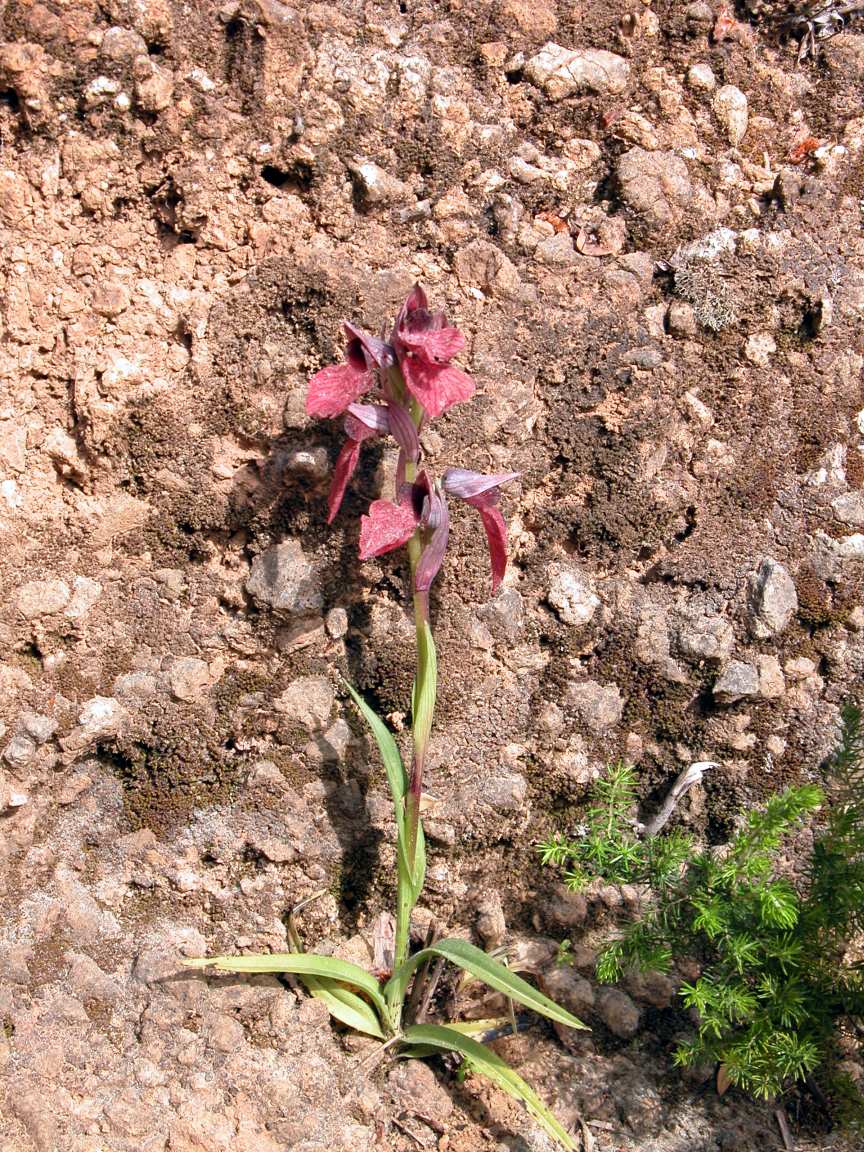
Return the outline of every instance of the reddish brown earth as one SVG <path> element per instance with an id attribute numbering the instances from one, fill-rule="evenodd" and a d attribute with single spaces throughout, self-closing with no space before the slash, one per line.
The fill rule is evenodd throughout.
<path id="1" fill-rule="evenodd" d="M 711 1152 L 780 1147 L 771 1111 L 672 1072 L 668 1053 L 687 1019 L 664 1005 L 670 989 L 630 985 L 618 1007 L 641 1014 L 633 1037 L 575 969 L 554 969 L 556 942 L 569 936 L 588 976 L 591 941 L 612 929 L 620 892 L 570 901 L 536 861 L 536 840 L 575 825 L 590 780 L 618 753 L 636 763 L 646 812 L 693 759 L 718 762 L 676 817 L 710 842 L 723 842 L 742 810 L 782 783 L 817 777 L 839 705 L 864 668 L 864 394 L 861 377 L 864 36 L 848 30 L 799 67 L 775 20 L 789 5 L 741 2 L 725 36 L 713 35 L 722 4 L 676 0 L 405 0 L 401 3 L 156 0 L 8 0 L 0 16 L 0 564 L 0 744 L 0 1145 L 11 1152 L 321 1152 L 334 1149 L 537 1150 L 549 1147 L 520 1110 L 477 1080 L 458 1086 L 451 1069 L 359 1064 L 368 1049 L 332 1030 L 322 1006 L 274 981 L 178 975 L 177 957 L 217 949 L 284 949 L 286 911 L 323 888 L 302 919 L 308 941 L 362 958 L 376 914 L 392 896 L 393 832 L 380 765 L 338 683 L 345 673 L 398 725 L 408 707 L 413 652 L 402 559 L 357 562 L 358 515 L 392 475 L 391 452 L 371 447 L 337 524 L 325 526 L 325 497 L 340 430 L 304 416 L 307 377 L 339 355 L 342 316 L 377 329 L 418 279 L 465 331 L 478 398 L 442 419 L 424 444 L 432 462 L 523 474 L 504 500 L 513 535 L 510 573 L 492 600 L 480 524 L 455 509 L 451 550 L 434 598 L 443 685 L 430 772 L 430 878 L 420 916 L 491 945 L 506 943 L 595 1026 L 590 1037 L 556 1036 L 541 1026 L 498 1045 L 578 1135 L 581 1115 L 600 1151 Z M 803 1108 L 800 1148 L 841 1147 Z M 571 50 L 590 53 L 556 72 L 549 61 Z"/>

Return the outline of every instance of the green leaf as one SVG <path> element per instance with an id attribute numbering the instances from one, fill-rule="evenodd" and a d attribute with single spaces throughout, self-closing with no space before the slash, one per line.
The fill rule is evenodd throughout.
<path id="1" fill-rule="evenodd" d="M 184 966 L 194 968 L 214 967 L 218 970 L 239 973 L 287 973 L 302 976 L 320 977 L 356 987 L 368 995 L 383 1020 L 388 1020 L 388 1011 L 377 980 L 369 973 L 353 963 L 334 957 L 303 953 L 274 953 L 262 955 L 217 956 L 182 960 Z"/>
<path id="2" fill-rule="evenodd" d="M 385 995 L 393 1002 L 403 1002 L 411 976 L 421 963 L 433 956 L 441 956 L 460 967 L 492 988 L 543 1016 L 573 1028 L 584 1029 L 585 1025 L 571 1014 L 481 950 L 461 939 L 450 938 L 439 941 L 409 958 L 393 975 L 384 990 Z"/>
<path id="3" fill-rule="evenodd" d="M 376 1013 L 367 1002 L 344 985 L 335 981 L 319 977 L 300 977 L 311 995 L 323 1001 L 327 1006 L 330 1013 L 336 1020 L 354 1030 L 382 1040 L 386 1038 Z"/>
<path id="4" fill-rule="evenodd" d="M 384 722 L 347 680 L 343 681 L 363 717 L 366 721 L 378 746 L 384 765 L 396 809 L 397 823 L 401 823 L 404 815 L 402 803 L 408 786 L 407 778 L 398 747 L 392 734 Z"/>
<path id="5" fill-rule="evenodd" d="M 524 1103 L 529 1112 L 548 1135 L 562 1148 L 570 1152 L 576 1152 L 577 1144 L 526 1082 L 497 1055 L 470 1037 L 448 1026 L 430 1025 L 416 1025 L 406 1029 L 404 1039 L 411 1047 L 434 1048 L 455 1052 L 466 1058 L 473 1069 L 489 1078 L 493 1083 L 513 1098 Z"/>
<path id="6" fill-rule="evenodd" d="M 370 729 L 379 749 L 393 800 L 399 853 L 399 864 L 405 875 L 410 876 L 406 852 L 404 801 L 408 786 L 408 780 L 398 747 L 392 734 L 384 722 L 347 680 L 345 685 Z M 421 833 L 418 829 L 414 874 L 411 880 L 412 897 L 415 904 L 422 888 L 425 877 L 425 845 Z"/>

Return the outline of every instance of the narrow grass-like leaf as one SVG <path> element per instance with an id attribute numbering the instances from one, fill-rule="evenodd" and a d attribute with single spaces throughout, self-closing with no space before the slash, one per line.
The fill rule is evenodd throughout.
<path id="1" fill-rule="evenodd" d="M 319 977 L 301 977 L 303 983 L 311 995 L 325 1002 L 331 1015 L 341 1023 L 354 1030 L 382 1040 L 386 1038 L 377 1015 L 369 1003 L 343 984 Z"/>
<path id="2" fill-rule="evenodd" d="M 412 729 L 414 734 L 415 746 L 426 749 L 431 731 L 437 692 L 437 661 L 436 650 L 430 625 L 427 620 L 417 633 L 417 673 L 412 692 Z"/>
<path id="3" fill-rule="evenodd" d="M 437 942 L 410 957 L 393 975 L 384 990 L 385 996 L 401 1002 L 405 995 L 411 976 L 420 964 L 432 956 L 442 956 L 492 988 L 543 1016 L 573 1028 L 585 1029 L 586 1025 L 508 969 L 481 950 L 461 939 L 449 938 Z"/>
<path id="4" fill-rule="evenodd" d="M 397 824 L 403 821 L 403 801 L 408 785 L 407 778 L 398 747 L 392 734 L 384 722 L 348 681 L 344 681 L 347 688 L 360 712 L 368 725 L 379 748 L 396 810 Z"/>
<path id="5" fill-rule="evenodd" d="M 185 967 L 200 968 L 213 967 L 218 970 L 239 973 L 286 973 L 301 976 L 321 977 L 358 988 L 370 998 L 382 1019 L 388 1019 L 387 1008 L 378 982 L 372 975 L 353 963 L 334 957 L 303 953 L 274 953 L 272 954 L 205 957 L 194 959 L 184 958 L 182 962 Z"/>
<path id="6" fill-rule="evenodd" d="M 511 1097 L 524 1103 L 530 1113 L 547 1134 L 562 1148 L 570 1152 L 576 1152 L 577 1144 L 527 1083 L 496 1054 L 472 1038 L 447 1026 L 431 1025 L 416 1025 L 405 1029 L 404 1040 L 413 1048 L 435 1048 L 460 1054 L 468 1060 L 473 1069 L 484 1075 Z"/>
<path id="7" fill-rule="evenodd" d="M 369 727 L 379 749 L 393 800 L 397 831 L 399 861 L 406 875 L 410 876 L 405 843 L 405 827 L 404 800 L 408 785 L 407 777 L 398 747 L 392 734 L 384 722 L 348 681 L 344 682 L 351 696 Z M 414 873 L 411 883 L 414 904 L 422 888 L 425 877 L 425 845 L 422 839 L 422 834 L 418 831 Z"/>

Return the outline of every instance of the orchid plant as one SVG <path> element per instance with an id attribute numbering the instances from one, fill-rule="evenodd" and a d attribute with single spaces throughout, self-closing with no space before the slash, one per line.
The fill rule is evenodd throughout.
<path id="1" fill-rule="evenodd" d="M 447 469 L 437 481 L 422 464 L 420 434 L 432 419 L 474 395 L 474 382 L 451 361 L 464 348 L 464 335 L 439 311 L 430 311 L 424 291 L 417 285 L 402 305 L 388 341 L 345 322 L 345 362 L 324 368 L 310 380 L 306 409 L 312 417 L 343 418 L 346 440 L 337 457 L 330 490 L 328 523 L 336 517 L 365 440 L 389 434 L 398 447 L 394 500 L 376 499 L 360 521 L 360 559 L 379 556 L 403 546 L 407 547 L 416 631 L 416 667 L 412 698 L 412 759 L 407 772 L 392 732 L 350 684 L 346 686 L 378 745 L 394 802 L 397 848 L 395 931 L 385 954 L 382 978 L 337 957 L 304 953 L 292 920 L 289 926 L 290 952 L 284 954 L 224 956 L 187 960 L 186 965 L 247 973 L 278 972 L 298 975 L 310 994 L 323 1000 L 337 1022 L 380 1040 L 404 1057 L 422 1057 L 443 1051 L 458 1054 L 469 1068 L 485 1075 L 511 1096 L 522 1101 L 547 1134 L 563 1149 L 576 1149 L 576 1143 L 525 1081 L 476 1037 L 499 1032 L 513 1018 L 440 1024 L 423 1023 L 441 965 L 447 960 L 508 998 L 552 1020 L 576 1029 L 586 1026 L 500 962 L 461 938 L 429 939 L 425 948 L 410 953 L 410 921 L 424 884 L 426 855 L 421 815 L 424 771 L 436 703 L 437 663 L 430 614 L 430 588 L 443 563 L 449 532 L 448 496 L 461 499 L 479 510 L 488 541 L 494 593 L 506 571 L 506 526 L 498 505 L 503 485 L 517 478 L 517 473 L 487 475 L 458 468 Z"/>

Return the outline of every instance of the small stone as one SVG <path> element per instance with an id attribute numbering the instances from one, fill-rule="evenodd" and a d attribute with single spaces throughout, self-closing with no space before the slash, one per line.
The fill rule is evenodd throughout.
<path id="1" fill-rule="evenodd" d="M 158 687 L 157 678 L 152 672 L 142 671 L 134 671 L 122 674 L 116 678 L 112 686 L 112 691 L 119 699 L 131 699 L 137 701 L 150 699 L 156 694 Z"/>
<path id="2" fill-rule="evenodd" d="M 714 90 L 716 86 L 716 79 L 713 71 L 709 65 L 705 63 L 694 63 L 689 69 L 687 73 L 687 83 L 693 90 L 709 92 Z"/>
<path id="3" fill-rule="evenodd" d="M 693 308 L 690 304 L 683 301 L 674 301 L 670 304 L 667 314 L 667 323 L 669 333 L 674 336 L 684 338 L 690 338 L 696 334 L 698 327 L 697 322 Z"/>
<path id="4" fill-rule="evenodd" d="M 541 241 L 534 250 L 534 258 L 540 263 L 547 266 L 567 266 L 575 264 L 578 259 L 572 238 L 569 233 L 559 232 Z"/>
<path id="5" fill-rule="evenodd" d="M 319 746 L 323 754 L 325 760 L 336 762 L 343 761 L 353 740 L 353 736 L 350 726 L 343 718 L 339 718 L 328 728 L 319 742 Z"/>
<path id="6" fill-rule="evenodd" d="M 370 206 L 385 205 L 404 202 L 409 199 L 415 199 L 410 186 L 390 174 L 374 162 L 363 159 L 349 165 L 349 170 L 354 178 L 358 196 L 365 205 Z"/>
<path id="7" fill-rule="evenodd" d="M 332 639 L 341 639 L 347 634 L 349 621 L 347 612 L 344 608 L 338 607 L 328 612 L 325 618 L 325 624 L 327 632 Z"/>
<path id="8" fill-rule="evenodd" d="M 586 922 L 588 908 L 587 900 L 584 894 L 580 892 L 574 892 L 562 887 L 545 902 L 543 909 L 543 917 L 550 929 L 567 931 L 573 928 L 582 926 Z"/>
<path id="9" fill-rule="evenodd" d="M 595 991 L 590 981 L 576 971 L 574 967 L 565 964 L 552 968 L 545 976 L 543 982 L 544 991 L 552 1000 L 583 1021 L 592 1013 L 595 1005 Z"/>
<path id="10" fill-rule="evenodd" d="M 758 670 L 754 665 L 735 660 L 730 663 L 715 683 L 713 689 L 714 696 L 725 703 L 733 703 L 739 700 L 759 695 L 760 686 Z"/>
<path id="11" fill-rule="evenodd" d="M 298 724 L 310 732 L 322 731 L 327 725 L 334 705 L 334 693 L 332 683 L 325 677 L 307 676 L 294 681 L 274 702 L 274 707 L 292 723 Z"/>
<path id="12" fill-rule="evenodd" d="M 246 584 L 246 590 L 253 599 L 269 606 L 276 612 L 288 614 L 298 614 L 316 612 L 321 608 L 322 600 L 315 568 L 305 555 L 299 541 L 288 540 L 256 556 L 252 563 L 251 572 Z"/>
<path id="13" fill-rule="evenodd" d="M 28 802 L 27 795 L 14 786 L 0 773 L 0 812 L 5 812 L 16 808 L 25 806 Z"/>
<path id="14" fill-rule="evenodd" d="M 750 628 L 754 636 L 760 639 L 768 639 L 782 632 L 789 623 L 798 607 L 797 593 L 791 576 L 783 565 L 769 557 L 763 560 L 758 569 L 750 578 L 748 584 L 748 613 Z"/>
<path id="15" fill-rule="evenodd" d="M 587 577 L 576 568 L 556 565 L 552 568 L 547 593 L 547 600 L 563 622 L 575 626 L 584 626 L 590 622 L 601 603 L 599 598 L 594 592 Z"/>
<path id="16" fill-rule="evenodd" d="M 677 989 L 676 982 L 665 973 L 649 970 L 649 971 L 633 973 L 627 978 L 627 986 L 629 994 L 635 999 L 661 1009 L 670 1007 L 675 997 Z"/>
<path id="17" fill-rule="evenodd" d="M 498 947 L 502 944 L 506 935 L 506 923 L 500 896 L 496 891 L 487 895 L 478 903 L 476 925 L 477 931 L 487 949 Z"/>
<path id="18" fill-rule="evenodd" d="M 806 680 L 815 674 L 817 667 L 814 661 L 806 657 L 794 657 L 787 660 L 784 665 L 785 672 L 789 679 L 795 681 Z"/>
<path id="19" fill-rule="evenodd" d="M 129 289 L 122 283 L 111 281 L 98 282 L 93 291 L 92 304 L 93 310 L 99 314 L 109 318 L 116 317 L 126 310 L 130 303 L 130 296 Z"/>
<path id="20" fill-rule="evenodd" d="M 857 490 L 841 494 L 832 501 L 832 508 L 836 516 L 845 523 L 857 527 L 864 527 L 864 492 Z"/>
<path id="21" fill-rule="evenodd" d="M 756 661 L 758 670 L 759 686 L 759 695 L 767 699 L 775 699 L 784 695 L 786 688 L 785 678 L 780 663 L 774 655 L 759 655 Z"/>
<path id="22" fill-rule="evenodd" d="M 404 1102 L 411 1115 L 419 1117 L 427 1116 L 439 1122 L 446 1121 L 453 1111 L 453 1102 L 449 1093 L 440 1083 L 433 1069 L 421 1060 L 405 1060 L 397 1062 L 387 1081 L 390 1092 L 398 1099 Z"/>
<path id="23" fill-rule="evenodd" d="M 104 33 L 100 46 L 100 54 L 109 59 L 117 61 L 132 61 L 138 56 L 147 54 L 147 45 L 145 40 L 134 30 L 117 26 L 113 26 Z"/>
<path id="24" fill-rule="evenodd" d="M 485 782 L 482 797 L 483 801 L 495 810 L 506 812 L 519 811 L 524 807 L 527 791 L 527 781 L 523 775 L 515 773 L 490 778 Z"/>
<path id="25" fill-rule="evenodd" d="M 157 64 L 148 56 L 138 56 L 135 61 L 135 72 L 136 76 L 135 93 L 136 101 L 142 110 L 153 114 L 166 110 L 171 104 L 174 91 L 174 76 L 170 70 Z"/>
<path id="26" fill-rule="evenodd" d="M 777 351 L 776 342 L 771 334 L 766 332 L 761 332 L 750 335 L 746 341 L 744 351 L 746 359 L 751 363 L 760 367 L 770 367 L 771 358 Z"/>
<path id="27" fill-rule="evenodd" d="M 3 758 L 12 768 L 21 769 L 27 766 L 35 755 L 37 746 L 35 741 L 27 735 L 20 734 L 13 737 L 3 752 Z"/>
<path id="28" fill-rule="evenodd" d="M 477 289 L 485 295 L 503 299 L 516 299 L 520 295 L 522 284 L 519 272 L 510 260 L 496 245 L 481 239 L 475 239 L 457 251 L 454 261 L 454 269 L 461 285 Z"/>
<path id="29" fill-rule="evenodd" d="M 41 581 L 34 581 L 23 585 L 17 590 L 16 602 L 19 610 L 28 620 L 62 611 L 69 602 L 71 592 L 67 583 L 59 578 Z"/>
<path id="30" fill-rule="evenodd" d="M 74 576 L 71 599 L 64 611 L 64 615 L 69 619 L 75 620 L 83 618 L 90 610 L 102 595 L 103 587 L 98 581 L 84 576 Z"/>
<path id="31" fill-rule="evenodd" d="M 21 725 L 27 735 L 38 745 L 45 744 L 54 734 L 58 727 L 58 722 L 51 717 L 36 713 L 25 713 L 21 721 Z"/>
<path id="32" fill-rule="evenodd" d="M 198 699 L 209 684 L 211 679 L 208 664 L 203 660 L 192 657 L 184 657 L 173 661 L 168 671 L 168 681 L 172 694 L 179 700 L 189 702 Z"/>
<path id="33" fill-rule="evenodd" d="M 684 610 L 678 629 L 678 644 L 682 654 L 686 657 L 697 660 L 709 660 L 723 662 L 731 656 L 735 641 L 734 627 L 723 616 L 713 611 L 694 606 Z"/>
<path id="34" fill-rule="evenodd" d="M 623 713 L 624 701 L 617 686 L 613 684 L 603 685 L 595 681 L 590 680 L 583 682 L 569 682 L 564 699 L 566 704 L 576 712 L 590 729 L 597 733 L 605 732 L 619 723 Z"/>
<path id="35" fill-rule="evenodd" d="M 673 151 L 649 151 L 637 146 L 622 154 L 618 162 L 618 173 L 622 198 L 628 206 L 654 228 L 665 227 L 679 219 L 694 200 L 694 190 L 685 161 Z"/>
<path id="36" fill-rule="evenodd" d="M 706 0 L 696 0 L 688 5 L 684 12 L 687 23 L 691 29 L 705 31 L 713 27 L 715 20 L 715 16 L 711 6 Z"/>
<path id="37" fill-rule="evenodd" d="M 540 51 L 525 63 L 524 74 L 527 79 L 543 89 L 551 100 L 556 101 L 578 94 L 590 93 L 618 95 L 626 89 L 630 75 L 630 65 L 625 58 L 603 50 L 588 49 L 584 50 L 566 48 L 549 41 Z"/>
<path id="38" fill-rule="evenodd" d="M 597 1012 L 606 1027 L 616 1036 L 623 1039 L 631 1039 L 639 1029 L 642 1013 L 628 994 L 619 988 L 607 987 L 599 992 L 596 1003 Z"/>
<path id="39" fill-rule="evenodd" d="M 727 84 L 718 89 L 713 101 L 714 112 L 725 131 L 727 138 L 732 146 L 736 147 L 740 144 L 747 132 L 749 115 L 747 97 L 734 85 Z"/>

